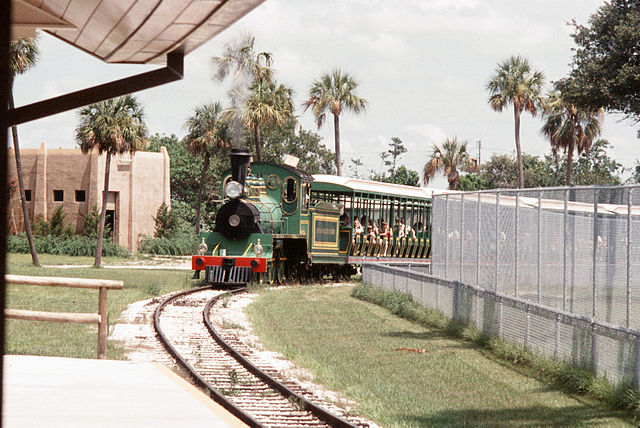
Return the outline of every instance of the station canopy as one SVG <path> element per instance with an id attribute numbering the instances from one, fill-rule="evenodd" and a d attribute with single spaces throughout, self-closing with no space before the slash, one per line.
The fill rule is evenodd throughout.
<path id="1" fill-rule="evenodd" d="M 64 41 L 109 63 L 148 64 L 164 64 L 167 53 L 176 52 L 186 55 L 228 27 L 260 4 L 264 0 L 12 0 L 12 39 L 23 37 L 34 37 L 36 29 L 41 29 Z"/>

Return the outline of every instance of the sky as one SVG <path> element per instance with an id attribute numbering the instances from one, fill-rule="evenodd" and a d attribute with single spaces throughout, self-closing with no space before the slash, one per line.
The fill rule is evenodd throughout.
<path id="1" fill-rule="evenodd" d="M 594 0 L 358 0 L 266 0 L 263 4 L 185 58 L 184 80 L 136 93 L 143 106 L 150 133 L 186 135 L 185 122 L 196 106 L 215 100 L 229 106 L 227 93 L 231 83 L 213 81 L 211 58 L 222 53 L 225 45 L 240 40 L 245 33 L 255 34 L 257 51 L 272 52 L 278 81 L 294 89 L 296 114 L 303 128 L 320 133 L 325 145 L 333 151 L 333 124 L 330 119 L 319 131 L 311 112 L 302 109 L 312 82 L 324 72 L 336 67 L 352 75 L 359 84 L 356 93 L 368 101 L 367 111 L 358 115 L 344 111 L 340 117 L 343 171 L 350 174 L 351 159 L 361 159 L 360 175 L 381 171 L 380 153 L 388 149 L 392 137 L 399 137 L 409 151 L 399 159 L 399 164 L 421 172 L 433 145 L 454 137 L 467 142 L 471 155 L 478 156 L 478 141 L 482 142 L 481 161 L 488 160 L 492 154 L 515 154 L 513 109 L 497 113 L 488 106 L 485 85 L 499 62 L 513 55 L 521 55 L 545 75 L 548 91 L 552 82 L 566 76 L 569 72 L 573 46 L 571 20 L 583 25 L 604 1 Z M 18 106 L 154 69 L 154 66 L 106 64 L 45 33 L 40 33 L 41 56 L 37 67 L 17 78 L 14 89 L 15 99 Z M 75 148 L 74 130 L 78 123 L 77 112 L 71 111 L 19 126 L 21 148 L 38 147 L 44 141 L 49 148 Z M 606 114 L 601 136 L 613 144 L 610 155 L 629 169 L 640 156 L 640 141 L 635 137 L 639 127 L 614 114 Z M 541 118 L 524 115 L 520 126 L 523 152 L 540 155 L 550 152 L 549 142 L 540 134 Z M 448 182 L 439 176 L 428 186 L 445 188 Z"/>

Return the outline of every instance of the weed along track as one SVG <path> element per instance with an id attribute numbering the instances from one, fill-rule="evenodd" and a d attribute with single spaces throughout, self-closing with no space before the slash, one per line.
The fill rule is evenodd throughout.
<path id="1" fill-rule="evenodd" d="M 324 409 L 330 404 L 322 403 L 322 407 L 309 400 L 321 401 L 312 393 L 293 383 L 280 380 L 275 368 L 253 357 L 253 352 L 231 333 L 218 332 L 209 317 L 216 309 L 216 302 L 229 295 L 207 287 L 178 293 L 168 298 L 157 307 L 154 316 L 154 325 L 159 338 L 167 350 L 190 375 L 197 384 L 207 390 L 213 399 L 250 426 L 271 427 L 294 427 L 329 426 L 344 427 L 367 426 L 359 420 L 353 423 Z M 341 410 L 332 405 L 337 413 Z"/>

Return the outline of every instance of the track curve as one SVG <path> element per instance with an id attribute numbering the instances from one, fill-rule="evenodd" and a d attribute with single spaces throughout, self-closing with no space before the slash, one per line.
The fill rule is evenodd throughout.
<path id="1" fill-rule="evenodd" d="M 156 308 L 154 315 L 154 327 L 160 340 L 167 350 L 189 374 L 197 385 L 207 390 L 211 398 L 248 425 L 255 427 L 277 426 L 286 427 L 319 426 L 349 427 L 362 426 L 353 424 L 316 404 L 260 369 L 229 343 L 216 330 L 212 323 L 209 315 L 213 306 L 225 293 L 206 287 L 177 293 L 164 301 Z M 246 289 L 237 289 L 232 293 L 241 293 Z"/>

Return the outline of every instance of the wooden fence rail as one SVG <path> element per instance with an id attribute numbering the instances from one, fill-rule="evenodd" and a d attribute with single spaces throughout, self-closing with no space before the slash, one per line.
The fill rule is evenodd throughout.
<path id="1" fill-rule="evenodd" d="M 65 313 L 10 309 L 5 309 L 4 314 L 6 318 L 55 322 L 86 323 L 98 324 L 98 359 L 106 359 L 106 343 L 108 327 L 107 290 L 121 290 L 125 287 L 123 281 L 79 278 L 53 277 L 41 277 L 14 275 L 5 275 L 5 284 L 29 285 L 62 287 L 92 289 L 98 289 L 98 313 Z"/>

